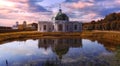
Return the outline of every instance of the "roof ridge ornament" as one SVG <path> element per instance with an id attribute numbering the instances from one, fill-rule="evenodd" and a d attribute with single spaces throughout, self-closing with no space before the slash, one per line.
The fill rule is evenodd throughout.
<path id="1" fill-rule="evenodd" d="M 61 4 L 59 4 L 59 9 L 61 9 Z"/>
<path id="2" fill-rule="evenodd" d="M 62 14 L 61 4 L 59 4 L 59 12 L 61 12 Z"/>

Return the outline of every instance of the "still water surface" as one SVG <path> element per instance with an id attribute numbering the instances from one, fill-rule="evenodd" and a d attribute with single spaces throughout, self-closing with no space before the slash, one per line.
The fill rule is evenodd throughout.
<path id="1" fill-rule="evenodd" d="M 101 43 L 97 41 L 92 41 L 88 39 L 81 39 L 75 38 L 77 39 L 72 39 L 66 38 L 68 39 L 40 39 L 34 40 L 30 39 L 23 41 L 14 41 L 0 44 L 0 66 L 120 66 L 120 48 L 117 46 L 111 46 L 104 44 Z"/>

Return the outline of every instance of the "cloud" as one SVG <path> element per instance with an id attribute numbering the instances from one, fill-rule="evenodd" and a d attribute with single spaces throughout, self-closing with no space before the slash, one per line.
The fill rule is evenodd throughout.
<path id="1" fill-rule="evenodd" d="M 15 5 L 13 3 L 8 1 L 2 0 L 0 0 L 0 7 L 13 7 Z"/>
<path id="2" fill-rule="evenodd" d="M 118 0 L 0 0 L 0 24 L 5 25 L 11 25 L 15 23 L 17 21 L 19 21 L 21 24 L 25 19 L 28 23 L 35 22 L 36 22 L 40 20 L 44 21 L 47 20 L 51 20 L 51 17 L 55 15 L 53 14 L 57 15 L 55 14 L 57 13 L 59 8 L 59 4 L 62 4 L 62 8 L 63 12 L 67 14 L 70 18 L 70 20 L 74 20 L 83 21 L 83 22 L 86 21 L 90 21 L 95 19 L 96 20 L 102 18 L 104 18 L 104 16 L 110 13 L 116 12 L 120 12 L 120 1 Z"/>
<path id="3" fill-rule="evenodd" d="M 77 9 L 81 9 L 82 8 L 94 6 L 94 3 L 90 2 L 86 1 L 88 2 L 84 1 L 82 1 L 76 0 L 78 1 L 74 0 L 75 1 L 71 0 L 66 0 L 65 3 L 67 7 Z"/>
<path id="4" fill-rule="evenodd" d="M 78 2 L 80 0 L 67 0 L 64 2 Z"/>
<path id="5" fill-rule="evenodd" d="M 29 8 L 31 11 L 36 12 L 48 12 L 48 10 L 43 7 L 42 6 L 37 4 L 38 2 L 42 2 L 44 0 L 29 0 L 28 3 L 30 7 Z"/>
<path id="6" fill-rule="evenodd" d="M 120 0 L 115 0 L 116 3 L 120 4 Z"/>
<path id="7" fill-rule="evenodd" d="M 73 3 L 72 5 L 73 7 L 78 9 L 79 8 L 83 8 L 95 5 L 93 3 L 83 2 L 79 2 L 77 3 Z"/>
<path id="8" fill-rule="evenodd" d="M 72 2 L 68 2 L 64 4 L 66 8 L 65 10 L 68 10 L 68 13 L 71 18 L 76 20 L 85 21 L 90 21 L 94 19 L 96 20 L 102 18 L 103 18 L 107 15 L 114 12 L 120 12 L 120 8 L 119 5 L 120 7 L 119 0 L 77 0 L 79 1 L 74 2 L 76 1 Z M 97 14 L 92 17 L 89 16 L 93 14 L 90 13 L 94 13 Z"/>
<path id="9" fill-rule="evenodd" d="M 119 11 L 120 7 L 119 8 L 120 5 L 114 0 L 108 0 L 110 1 L 106 0 L 102 0 L 102 1 L 97 2 L 99 1 L 94 2 L 97 4 L 90 9 L 88 10 L 91 10 L 97 13 L 99 14 L 97 15 L 101 15 L 103 17 L 111 13 Z"/>
<path id="10" fill-rule="evenodd" d="M 42 18 L 43 21 L 43 19 L 48 20 L 47 18 L 51 18 L 49 16 L 50 14 L 48 10 L 47 10 L 43 7 L 39 5 L 34 4 L 37 2 L 38 2 L 38 0 L 0 0 L 0 19 L 1 21 L 0 22 L 2 25 L 11 26 L 14 24 L 15 24 L 16 21 L 19 21 L 21 23 L 25 20 L 29 23 L 34 22 L 36 22 Z M 39 0 L 39 3 L 41 1 L 43 0 Z M 4 4 L 6 3 L 9 5 Z"/>

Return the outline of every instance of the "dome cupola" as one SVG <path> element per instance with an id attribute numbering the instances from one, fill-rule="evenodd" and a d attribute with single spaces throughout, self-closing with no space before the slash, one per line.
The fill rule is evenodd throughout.
<path id="1" fill-rule="evenodd" d="M 69 17 L 64 13 L 62 13 L 62 9 L 60 8 L 59 7 L 59 12 L 57 14 L 55 18 L 55 20 L 58 20 L 69 21 Z"/>

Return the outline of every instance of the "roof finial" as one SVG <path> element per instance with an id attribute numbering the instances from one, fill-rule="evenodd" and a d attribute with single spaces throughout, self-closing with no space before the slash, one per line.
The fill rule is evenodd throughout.
<path id="1" fill-rule="evenodd" d="M 61 5 L 60 3 L 59 6 L 59 12 L 62 12 Z"/>
<path id="2" fill-rule="evenodd" d="M 61 4 L 59 4 L 59 9 L 61 9 Z"/>

